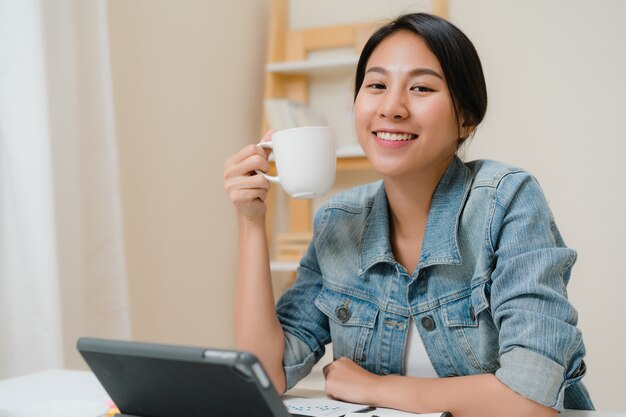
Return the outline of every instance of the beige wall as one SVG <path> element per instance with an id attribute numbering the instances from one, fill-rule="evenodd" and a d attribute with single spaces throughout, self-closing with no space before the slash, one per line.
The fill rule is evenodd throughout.
<path id="1" fill-rule="evenodd" d="M 232 342 L 231 305 L 235 268 L 234 215 L 222 187 L 222 163 L 230 153 L 257 138 L 263 80 L 262 75 L 269 1 L 139 1 L 109 0 L 112 58 L 128 265 L 135 339 L 228 346 Z M 484 62 L 490 97 L 489 114 L 467 153 L 468 159 L 493 158 L 520 165 L 536 174 L 547 195 L 565 239 L 580 255 L 569 286 L 571 298 L 580 311 L 580 322 L 589 352 L 587 384 L 599 408 L 626 411 L 622 393 L 626 362 L 620 354 L 626 338 L 621 296 L 626 290 L 622 263 L 626 225 L 623 215 L 626 199 L 620 160 L 626 150 L 624 130 L 620 123 L 626 113 L 626 50 L 622 45 L 626 32 L 620 18 L 626 15 L 626 2 L 615 0 L 590 1 L 586 0 L 450 0 L 450 18 L 473 39 Z M 297 27 L 336 23 L 386 18 L 425 2 L 393 0 L 292 0 L 291 19 Z"/>
<path id="2" fill-rule="evenodd" d="M 221 346 L 232 345 L 231 304 L 236 261 L 234 214 L 223 190 L 222 179 L 223 161 L 235 150 L 255 140 L 259 131 L 268 8 L 269 1 L 249 0 L 232 2 L 193 0 L 110 0 L 108 4 L 117 132 L 120 157 L 121 182 L 126 252 L 134 338 L 138 340 Z"/>
<path id="3" fill-rule="evenodd" d="M 536 175 L 546 194 L 561 232 L 568 245 L 578 250 L 578 258 L 568 287 L 570 298 L 579 311 L 579 324 L 586 343 L 588 372 L 585 381 L 597 406 L 603 409 L 626 411 L 623 376 L 626 372 L 623 348 L 626 344 L 626 314 L 620 309 L 626 285 L 623 263 L 626 229 L 626 188 L 624 184 L 623 157 L 626 152 L 626 134 L 622 123 L 626 114 L 626 48 L 622 45 L 626 37 L 626 27 L 621 23 L 626 13 L 626 2 L 616 0 L 588 1 L 554 0 L 506 1 L 472 0 L 451 2 L 451 16 L 475 42 L 484 64 L 490 96 L 488 115 L 468 154 L 468 159 L 489 158 L 502 160 L 527 168 Z"/>

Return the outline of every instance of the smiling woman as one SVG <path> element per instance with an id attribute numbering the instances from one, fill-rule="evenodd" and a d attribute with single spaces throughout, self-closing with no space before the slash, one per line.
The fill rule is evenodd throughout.
<path id="1" fill-rule="evenodd" d="M 419 13 L 404 15 L 379 29 L 366 43 L 357 66 L 354 109 L 355 131 L 367 157 L 383 180 L 335 195 L 316 213 L 313 240 L 300 264 L 294 286 L 281 297 L 275 309 L 271 292 L 264 219 L 267 184 L 261 176 L 250 173 L 266 166 L 266 155 L 253 145 L 242 149 L 225 163 L 225 186 L 238 212 L 240 260 L 236 299 L 235 328 L 238 346 L 259 355 L 278 390 L 288 389 L 307 374 L 324 353 L 325 346 L 332 341 L 334 362 L 324 368 L 326 394 L 338 399 L 423 413 L 448 410 L 457 416 L 552 416 L 562 409 L 594 409 L 581 379 L 585 374 L 585 350 L 575 311 L 565 291 L 576 255 L 562 240 L 545 198 L 535 178 L 523 169 L 488 160 L 463 163 L 455 153 L 486 115 L 487 95 L 480 59 L 468 38 L 454 26 L 440 17 Z"/>
<path id="2" fill-rule="evenodd" d="M 431 173 L 438 179 L 449 164 L 451 158 L 462 141 L 457 133 L 463 121 L 457 118 L 451 93 L 448 88 L 438 61 L 422 39 L 410 31 L 398 31 L 384 39 L 367 59 L 367 67 L 355 101 L 354 107 L 357 138 L 377 171 L 391 177 L 412 173 L 421 175 Z M 416 159 L 418 153 L 422 156 Z"/>

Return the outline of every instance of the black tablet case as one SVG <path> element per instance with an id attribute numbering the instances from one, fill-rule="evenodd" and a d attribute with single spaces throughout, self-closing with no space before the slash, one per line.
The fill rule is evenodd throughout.
<path id="1" fill-rule="evenodd" d="M 143 417 L 285 417 L 290 416 L 277 393 L 262 370 L 260 362 L 250 353 L 235 351 L 197 348 L 88 338 L 80 338 L 77 344 L 77 348 L 120 411 L 125 415 Z"/>

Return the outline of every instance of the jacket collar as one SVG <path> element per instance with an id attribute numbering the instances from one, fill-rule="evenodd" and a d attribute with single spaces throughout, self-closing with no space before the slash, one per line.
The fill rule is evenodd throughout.
<path id="1" fill-rule="evenodd" d="M 456 155 L 442 177 L 434 191 L 422 245 L 422 251 L 419 263 L 419 269 L 436 264 L 461 264 L 461 258 L 458 242 L 458 228 L 460 216 L 471 184 L 471 178 L 470 171 Z M 383 183 L 376 194 L 364 231 L 361 238 L 359 253 L 359 268 L 358 272 L 361 276 L 372 266 L 381 262 L 396 263 L 389 240 L 390 235 L 388 205 L 385 189 Z"/>

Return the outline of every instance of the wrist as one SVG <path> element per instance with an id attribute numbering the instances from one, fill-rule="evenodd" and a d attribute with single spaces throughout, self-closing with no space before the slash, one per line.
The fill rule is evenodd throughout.
<path id="1" fill-rule="evenodd" d="M 244 231 L 252 230 L 261 229 L 265 230 L 266 223 L 266 219 L 264 215 L 253 218 L 250 218 L 239 214 L 238 219 L 238 225 L 240 230 L 246 232 Z"/>
<path id="2" fill-rule="evenodd" d="M 390 376 L 386 375 L 374 375 L 370 391 L 370 396 L 371 400 L 369 401 L 371 406 L 381 406 L 385 404 L 385 391 L 389 381 Z"/>

